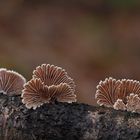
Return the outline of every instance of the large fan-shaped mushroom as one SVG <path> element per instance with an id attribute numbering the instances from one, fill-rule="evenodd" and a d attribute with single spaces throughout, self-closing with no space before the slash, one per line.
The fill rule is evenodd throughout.
<path id="1" fill-rule="evenodd" d="M 67 103 L 75 102 L 76 100 L 76 96 L 74 93 L 75 89 L 75 85 L 73 79 L 70 78 L 65 70 L 59 67 L 53 65 L 47 64 L 49 65 L 43 64 L 42 65 L 37 67 L 36 70 L 33 71 L 33 79 L 30 80 L 24 87 L 24 89 L 22 95 L 22 101 L 26 106 L 27 108 L 31 108 L 35 109 L 45 103 L 54 103 L 55 101 L 62 102 L 69 102 Z"/>
<path id="2" fill-rule="evenodd" d="M 48 64 L 42 64 L 42 65 L 37 67 L 36 70 L 33 71 L 33 78 L 37 78 L 41 79 L 42 82 L 44 82 L 44 84 L 49 86 L 52 85 L 59 85 L 61 83 L 67 83 L 71 88 L 74 93 L 75 89 L 75 84 L 72 78 L 70 78 L 65 70 L 60 67 Z"/>

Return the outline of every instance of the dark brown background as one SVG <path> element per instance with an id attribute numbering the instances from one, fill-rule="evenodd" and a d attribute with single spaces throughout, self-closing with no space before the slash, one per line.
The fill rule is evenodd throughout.
<path id="1" fill-rule="evenodd" d="M 31 77 L 33 69 L 37 66 L 43 63 L 48 63 L 60 66 L 66 69 L 70 76 L 74 78 L 77 85 L 77 89 L 76 93 L 78 97 L 78 101 L 90 104 L 95 104 L 94 94 L 95 95 L 96 86 L 101 79 L 104 80 L 105 77 L 113 76 L 115 78 L 131 78 L 140 80 L 140 0 L 71 0 L 0 0 L 0 67 L 5 67 L 9 69 L 13 69 L 21 73 L 29 80 Z"/>

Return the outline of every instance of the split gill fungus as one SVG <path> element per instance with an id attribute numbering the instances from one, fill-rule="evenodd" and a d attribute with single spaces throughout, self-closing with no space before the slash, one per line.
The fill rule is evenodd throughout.
<path id="1" fill-rule="evenodd" d="M 0 71 L 0 93 L 2 93 L 9 96 L 15 95 L 19 95 L 21 94 L 23 89 L 23 85 L 25 84 L 26 80 L 22 75 L 14 71 L 5 69 L 6 68 L 1 68 Z"/>
<path id="2" fill-rule="evenodd" d="M 103 105 L 107 107 L 111 107 L 117 110 L 126 110 L 128 111 L 140 113 L 140 83 L 139 81 L 127 79 L 117 80 L 111 77 L 110 78 L 106 78 L 104 81 L 100 81 L 96 91 L 95 98 L 97 99 L 97 103 L 101 106 Z"/>
<path id="3" fill-rule="evenodd" d="M 70 78 L 65 70 L 60 67 L 48 64 L 42 64 L 42 65 L 37 67 L 33 72 L 33 75 L 31 80 L 24 85 L 24 88 L 22 94 L 22 100 L 23 104 L 25 104 L 28 109 L 32 108 L 35 109 L 46 103 L 54 103 L 55 101 L 62 102 L 67 102 L 69 103 L 76 102 L 75 88 L 75 84 L 72 78 Z"/>

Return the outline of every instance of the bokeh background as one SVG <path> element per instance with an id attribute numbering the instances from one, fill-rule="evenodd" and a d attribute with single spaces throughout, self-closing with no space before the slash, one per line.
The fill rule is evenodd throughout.
<path id="1" fill-rule="evenodd" d="M 5 67 L 9 69 L 13 69 L 21 73 L 30 81 L 32 73 L 35 67 L 43 63 L 48 63 L 60 66 L 66 69 L 71 77 L 74 78 L 77 86 L 76 93 L 78 97 L 78 102 L 82 102 L 90 104 L 95 104 L 95 100 L 94 97 L 97 85 L 99 81 L 111 76 L 118 79 L 121 78 L 130 78 L 140 80 L 140 0 L 66 0 L 0 0 L 0 67 Z"/>

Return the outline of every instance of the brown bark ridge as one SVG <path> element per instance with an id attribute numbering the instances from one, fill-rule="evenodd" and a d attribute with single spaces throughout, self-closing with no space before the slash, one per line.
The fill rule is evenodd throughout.
<path id="1" fill-rule="evenodd" d="M 110 108 L 92 106 L 84 104 L 76 103 L 69 104 L 65 103 L 45 104 L 39 108 L 35 110 L 31 109 L 27 109 L 21 102 L 20 96 L 10 97 L 4 95 L 0 95 L 0 136 L 1 134 L 0 140 L 140 140 L 140 114 L 133 113 L 122 111 L 117 111 Z"/>

